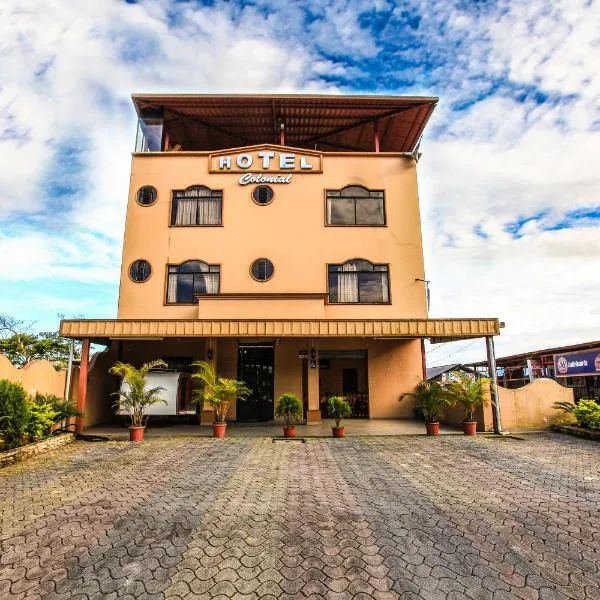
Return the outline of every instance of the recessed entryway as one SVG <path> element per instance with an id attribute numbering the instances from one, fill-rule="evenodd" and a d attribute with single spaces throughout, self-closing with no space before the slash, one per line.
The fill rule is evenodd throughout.
<path id="1" fill-rule="evenodd" d="M 248 399 L 237 403 L 237 421 L 268 421 L 273 419 L 274 409 L 274 349 L 272 344 L 238 344 L 238 360 L 237 379 L 245 382 L 252 392 Z"/>
<path id="2" fill-rule="evenodd" d="M 327 398 L 333 395 L 345 397 L 352 409 L 352 418 L 369 418 L 368 371 L 368 361 L 367 350 L 362 349 L 350 350 L 333 350 L 321 349 L 319 353 L 319 390 L 320 406 L 322 418 L 327 418 Z"/>

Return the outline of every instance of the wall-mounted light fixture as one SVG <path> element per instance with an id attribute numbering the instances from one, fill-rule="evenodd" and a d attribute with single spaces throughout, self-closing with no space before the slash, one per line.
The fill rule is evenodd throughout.
<path id="1" fill-rule="evenodd" d="M 317 364 L 316 363 L 316 351 L 313 347 L 310 352 L 310 368 L 316 368 Z"/>
<path id="2" fill-rule="evenodd" d="M 208 360 L 212 360 L 213 356 L 213 350 L 209 348 L 207 351 L 207 358 Z"/>

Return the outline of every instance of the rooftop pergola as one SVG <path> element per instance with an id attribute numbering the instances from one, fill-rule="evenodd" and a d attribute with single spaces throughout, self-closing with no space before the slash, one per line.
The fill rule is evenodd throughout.
<path id="1" fill-rule="evenodd" d="M 205 151 L 269 143 L 330 152 L 413 152 L 438 101 L 435 97 L 302 95 L 159 95 L 133 94 L 132 99 L 140 119 L 162 119 L 167 149 L 179 146 L 182 151 Z"/>

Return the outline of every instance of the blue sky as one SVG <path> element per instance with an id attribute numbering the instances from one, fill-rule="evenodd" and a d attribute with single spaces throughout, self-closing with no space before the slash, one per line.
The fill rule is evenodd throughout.
<path id="1" fill-rule="evenodd" d="M 497 344 L 500 353 L 600 338 L 600 76 L 600 8 L 597 0 L 447 0 L 443 1 L 333 0 L 229 2 L 144 1 L 6 0 L 0 6 L 0 257 L 0 312 L 36 321 L 42 330 L 57 326 L 57 315 L 114 318 L 129 167 L 135 132 L 135 114 L 129 98 L 132 92 L 278 92 L 385 93 L 437 95 L 441 100 L 424 140 L 419 168 L 427 274 L 431 282 L 432 316 L 498 316 L 508 324 Z M 430 363 L 483 358 L 483 345 L 467 342 L 430 350 Z"/>

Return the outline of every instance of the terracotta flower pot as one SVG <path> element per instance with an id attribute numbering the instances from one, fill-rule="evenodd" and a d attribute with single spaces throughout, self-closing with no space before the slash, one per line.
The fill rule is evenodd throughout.
<path id="1" fill-rule="evenodd" d="M 465 435 L 471 436 L 475 436 L 476 434 L 477 422 L 475 421 L 464 421 L 463 424 L 463 430 Z"/>
<path id="2" fill-rule="evenodd" d="M 426 431 L 428 436 L 438 436 L 439 434 L 439 422 L 426 422 Z"/>
<path id="3" fill-rule="evenodd" d="M 129 433 L 130 441 L 135 442 L 141 442 L 144 437 L 145 426 L 129 426 Z"/>
<path id="4" fill-rule="evenodd" d="M 224 438 L 225 436 L 226 429 L 227 425 L 226 423 L 213 423 L 212 428 L 213 426 L 213 437 L 218 438 Z"/>
<path id="5" fill-rule="evenodd" d="M 285 426 L 283 427 L 284 437 L 287 438 L 292 438 L 296 436 L 296 428 L 293 424 L 289 426 Z"/>
<path id="6" fill-rule="evenodd" d="M 338 427 L 332 427 L 332 433 L 334 438 L 339 438 L 344 437 L 344 428 L 345 427 L 342 426 Z"/>

